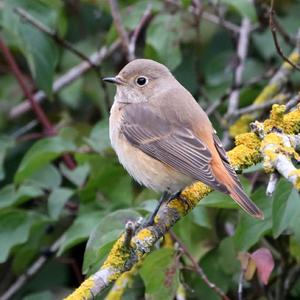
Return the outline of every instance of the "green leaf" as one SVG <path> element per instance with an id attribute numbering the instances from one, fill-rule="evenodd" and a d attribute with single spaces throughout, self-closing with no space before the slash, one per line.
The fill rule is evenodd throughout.
<path id="1" fill-rule="evenodd" d="M 124 230 L 126 222 L 130 220 L 136 221 L 141 215 L 137 212 L 131 209 L 121 209 L 123 210 L 118 210 L 107 215 L 100 220 L 99 224 L 95 227 L 88 240 L 84 256 L 83 271 L 85 275 L 88 271 L 89 273 L 89 269 L 95 265 L 95 263 L 102 259 L 104 254 L 106 254 L 106 251 L 104 251 L 111 243 L 117 239 Z"/>
<path id="2" fill-rule="evenodd" d="M 3 12 L 2 26 L 4 27 L 5 31 L 13 35 L 14 35 L 14 42 L 23 53 L 26 58 L 33 76 L 39 88 L 43 90 L 49 95 L 51 95 L 55 68 L 58 60 L 58 52 L 57 47 L 53 40 L 30 24 L 23 21 L 13 10 L 17 7 L 21 7 L 28 13 L 41 22 L 51 26 L 55 23 L 58 16 L 58 10 L 53 10 L 53 3 L 39 0 L 34 2 L 34 6 L 31 0 L 5 0 L 5 8 Z M 56 4 L 55 9 L 59 8 Z"/>
<path id="3" fill-rule="evenodd" d="M 60 169 L 64 176 L 74 184 L 78 187 L 79 187 L 83 186 L 90 172 L 90 167 L 88 163 L 86 163 L 82 165 L 77 166 L 75 169 L 71 170 L 64 165 L 66 164 L 61 163 L 60 165 Z"/>
<path id="4" fill-rule="evenodd" d="M 255 192 L 251 198 L 262 210 L 264 214 L 264 220 L 258 220 L 250 216 L 243 212 L 242 213 L 238 226 L 234 235 L 234 241 L 236 246 L 238 250 L 242 251 L 246 251 L 252 246 L 259 241 L 260 238 L 269 231 L 272 227 L 272 201 L 266 196 L 265 192 L 265 188 L 260 188 Z"/>
<path id="5" fill-rule="evenodd" d="M 47 164 L 65 152 L 75 151 L 76 148 L 74 144 L 66 140 L 59 136 L 47 138 L 40 140 L 33 145 L 28 151 L 25 155 L 15 175 L 15 182 L 19 183 L 29 177 L 35 172 L 39 170 Z"/>
<path id="6" fill-rule="evenodd" d="M 230 282 L 232 279 L 232 275 L 229 275 L 224 272 L 222 267 L 219 262 L 222 257 L 220 254 L 219 249 L 214 249 L 208 253 L 201 259 L 200 264 L 204 272 L 207 276 L 210 281 L 223 290 L 225 295 L 229 287 Z M 195 274 L 190 274 L 195 276 L 194 284 L 192 286 L 196 295 L 198 299 L 220 300 L 220 297 L 210 288 L 203 281 L 198 275 L 194 273 Z"/>
<path id="7" fill-rule="evenodd" d="M 241 16 L 246 17 L 247 17 L 254 22 L 258 20 L 257 19 L 255 8 L 254 5 L 251 1 L 243 0 L 222 0 L 220 1 L 226 4 L 227 4 L 239 13 Z"/>
<path id="8" fill-rule="evenodd" d="M 103 154 L 107 149 L 111 148 L 111 146 L 109 136 L 109 132 L 108 121 L 109 120 L 105 119 L 99 122 L 95 125 L 91 131 L 89 138 L 84 139 L 90 147 L 97 152 L 101 154 Z"/>
<path id="9" fill-rule="evenodd" d="M 5 157 L 8 149 L 12 148 L 15 144 L 13 140 L 10 137 L 6 136 L 0 136 L 0 181 L 4 179 L 5 177 L 5 173 L 4 168 L 3 166 Z"/>
<path id="10" fill-rule="evenodd" d="M 60 186 L 60 185 L 62 181 L 62 177 L 60 173 L 57 168 L 53 165 L 52 164 L 48 164 L 43 167 L 37 171 L 32 174 L 32 176 L 27 179 L 26 182 L 32 185 L 37 186 L 43 189 L 53 190 L 54 189 Z"/>
<path id="11" fill-rule="evenodd" d="M 172 300 L 175 297 L 179 281 L 179 275 L 177 262 L 176 262 L 173 249 L 168 249 L 164 248 L 164 249 L 155 250 L 146 257 L 139 272 L 144 282 L 145 286 L 145 295 L 146 299 L 152 300 L 159 299 L 168 299 Z"/>
<path id="12" fill-rule="evenodd" d="M 293 223 L 295 219 L 299 220 L 300 212 L 300 198 L 298 193 L 287 180 L 280 180 L 276 188 L 275 192 L 273 196 L 273 205 L 272 209 L 273 211 L 272 215 L 273 223 L 273 232 L 274 238 L 276 238 Z"/>
<path id="13" fill-rule="evenodd" d="M 102 216 L 103 216 L 103 212 L 102 212 L 97 211 L 89 213 L 83 214 L 76 218 L 72 225 L 69 228 L 64 235 L 64 239 L 62 243 L 58 252 L 58 255 L 60 255 L 69 249 L 82 242 L 88 239 L 89 236 L 92 231 L 101 220 Z"/>
<path id="14" fill-rule="evenodd" d="M 59 216 L 65 204 L 74 193 L 75 192 L 71 189 L 63 188 L 58 188 L 54 190 L 53 190 L 49 196 L 48 201 L 48 208 L 49 216 L 54 219 L 58 219 Z"/>
<path id="15" fill-rule="evenodd" d="M 146 44 L 150 45 L 157 53 L 160 61 L 166 65 L 172 70 L 176 68 L 180 63 L 182 58 L 179 43 L 179 36 L 177 32 L 181 25 L 180 15 L 159 14 L 155 18 L 150 24 L 147 30 Z"/>
<path id="16" fill-rule="evenodd" d="M 206 207 L 198 205 L 192 211 L 192 213 L 194 221 L 197 225 L 211 229 L 212 229 L 213 224 L 208 210 Z"/>
<path id="17" fill-rule="evenodd" d="M 44 193 L 39 187 L 28 185 L 22 185 L 17 188 L 12 184 L 9 184 L 1 189 L 0 192 L 0 209 L 14 205 L 18 205 L 23 203 L 27 201 L 28 200 L 42 196 Z"/>
<path id="18" fill-rule="evenodd" d="M 54 298 L 50 292 L 48 291 L 45 291 L 41 292 L 33 293 L 24 297 L 23 296 L 23 300 L 41 300 L 39 299 L 48 300 L 53 300 Z"/>
<path id="19" fill-rule="evenodd" d="M 202 205 L 207 207 L 224 208 L 238 208 L 238 206 L 231 198 L 231 197 L 222 193 L 213 191 L 200 201 L 200 206 Z"/>
<path id="20" fill-rule="evenodd" d="M 19 245 L 25 243 L 28 239 L 30 231 L 33 225 L 43 220 L 43 217 L 40 215 L 32 212 L 28 212 L 21 210 L 6 210 L 4 211 L 0 211 L 0 263 L 2 263 L 7 259 L 9 254 L 11 250 L 14 246 Z"/>
<path id="21" fill-rule="evenodd" d="M 114 205 L 120 207 L 120 205 L 124 206 L 125 205 L 127 206 L 132 204 L 133 195 L 132 186 L 132 180 L 124 169 L 120 164 L 116 162 L 115 158 L 101 157 L 103 156 L 92 154 L 77 154 L 76 159 L 80 164 L 89 163 L 91 169 L 91 173 L 87 182 L 80 192 L 80 198 L 85 201 L 94 201 L 97 196 L 98 191 L 102 191 L 100 193 Z"/>

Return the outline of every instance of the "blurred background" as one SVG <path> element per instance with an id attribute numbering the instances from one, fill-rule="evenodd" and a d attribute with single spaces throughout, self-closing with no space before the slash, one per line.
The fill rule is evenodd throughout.
<path id="1" fill-rule="evenodd" d="M 103 84 L 102 77 L 115 75 L 129 61 L 135 58 L 150 58 L 165 64 L 207 112 L 214 126 L 227 149 L 234 147 L 233 135 L 248 130 L 249 118 L 242 118 L 246 113 L 255 112 L 254 119 L 263 120 L 268 117 L 272 103 L 287 103 L 299 90 L 299 71 L 292 67 L 282 70 L 283 58 L 297 51 L 300 1 L 275 1 L 272 10 L 270 1 L 226 0 L 184 0 L 146 1 L 128 0 L 116 1 L 94 0 L 1 0 L 0 5 L 0 289 L 0 299 L 60 299 L 80 284 L 86 274 L 91 274 L 98 269 L 128 220 L 147 215 L 156 206 L 159 195 L 141 187 L 130 178 L 118 162 L 108 139 L 108 118 L 115 91 L 115 86 Z M 299 195 L 286 180 L 281 179 L 271 200 L 265 194 L 268 177 L 263 171 L 260 163 L 244 172 L 241 180 L 245 189 L 264 211 L 265 221 L 250 219 L 228 197 L 216 192 L 211 193 L 187 216 L 174 227 L 178 239 L 201 266 L 210 280 L 218 286 L 232 299 L 238 299 L 238 286 L 243 285 L 243 299 L 300 299 L 300 233 L 299 229 L 300 203 Z M 167 246 L 162 243 L 147 258 L 121 297 L 109 298 L 109 289 L 99 299 L 195 299 L 212 300 L 221 298 L 201 278 L 178 247 L 178 240 Z M 271 275 L 264 283 L 261 277 L 251 274 L 242 283 L 239 278 L 244 274 L 238 254 L 243 253 L 249 255 L 262 247 L 267 248 L 276 264 Z M 263 89 L 278 73 L 283 75 L 283 81 L 263 107 L 252 107 Z M 276 35 L 275 42 L 270 27 L 270 10 Z"/>

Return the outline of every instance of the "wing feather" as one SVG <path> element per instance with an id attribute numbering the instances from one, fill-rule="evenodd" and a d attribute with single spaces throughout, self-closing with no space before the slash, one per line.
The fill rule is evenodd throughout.
<path id="1" fill-rule="evenodd" d="M 178 127 L 153 111 L 149 105 L 145 104 L 136 104 L 129 107 L 125 107 L 124 116 L 121 131 L 126 138 L 131 144 L 150 156 L 166 164 L 184 174 L 197 180 L 201 181 L 206 184 L 217 190 L 228 193 L 227 188 L 221 183 L 217 181 L 210 166 L 212 155 L 208 148 L 199 138 L 194 135 L 192 130 L 185 127 Z"/>

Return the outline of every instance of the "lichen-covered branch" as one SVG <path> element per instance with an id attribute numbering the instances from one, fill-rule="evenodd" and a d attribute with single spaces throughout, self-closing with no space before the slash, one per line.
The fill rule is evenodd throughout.
<path id="1" fill-rule="evenodd" d="M 149 253 L 156 242 L 181 218 L 191 211 L 198 203 L 203 198 L 213 190 L 201 182 L 197 182 L 182 191 L 180 197 L 185 199 L 186 201 L 176 198 L 162 205 L 154 221 L 154 225 L 143 228 L 137 228 L 132 237 L 129 248 L 125 242 L 125 234 L 121 235 L 112 248 L 106 260 L 100 270 L 85 280 L 79 288 L 66 298 L 68 300 L 77 300 L 90 299 L 121 277 L 123 273 L 128 271 L 145 257 Z M 293 137 L 300 132 L 300 105 L 292 112 L 285 114 L 285 106 L 274 105 L 269 119 L 262 123 L 256 123 L 255 132 L 244 133 L 236 137 L 236 146 L 227 153 L 230 161 L 234 168 L 238 170 L 244 169 L 263 160 L 266 167 L 269 162 L 270 171 L 277 171 L 288 179 L 291 180 L 296 188 L 300 189 L 299 183 L 300 173 L 298 170 L 289 174 L 282 170 L 281 165 L 281 157 L 285 157 L 292 164 L 292 158 L 298 159 L 298 155 L 295 150 L 296 144 L 299 145 L 299 137 L 295 138 Z M 274 136 L 276 130 L 285 137 Z M 289 139 L 290 145 L 285 144 L 286 136 Z"/>

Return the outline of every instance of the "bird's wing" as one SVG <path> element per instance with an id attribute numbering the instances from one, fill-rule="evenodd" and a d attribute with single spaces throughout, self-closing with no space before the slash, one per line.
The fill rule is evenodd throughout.
<path id="1" fill-rule="evenodd" d="M 171 120 L 167 120 L 158 114 L 153 112 L 151 106 L 144 104 L 128 105 L 124 112 L 121 131 L 128 141 L 135 147 L 152 157 L 160 161 L 186 175 L 202 182 L 217 190 L 228 193 L 227 188 L 221 183 L 217 181 L 212 171 L 210 164 L 212 157 L 211 153 L 205 144 L 197 137 L 193 133 L 193 131 L 185 127 L 179 127 L 173 124 Z"/>

